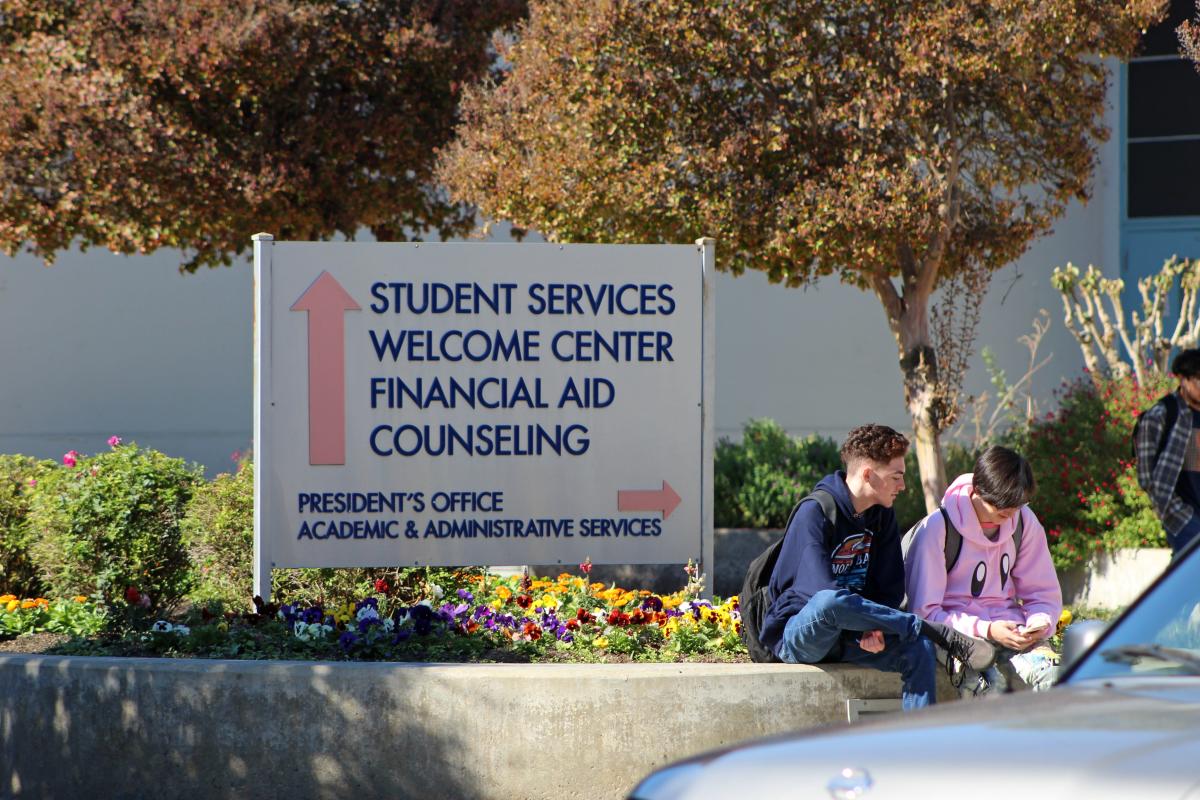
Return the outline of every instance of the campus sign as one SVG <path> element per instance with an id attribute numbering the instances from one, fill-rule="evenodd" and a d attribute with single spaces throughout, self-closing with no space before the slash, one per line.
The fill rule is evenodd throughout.
<path id="1" fill-rule="evenodd" d="M 497 564 L 680 563 L 692 557 L 711 565 L 713 325 L 711 281 L 714 249 L 709 239 L 693 245 L 606 245 L 275 242 L 262 233 L 255 237 L 255 593 L 269 597 L 270 568 Z"/>

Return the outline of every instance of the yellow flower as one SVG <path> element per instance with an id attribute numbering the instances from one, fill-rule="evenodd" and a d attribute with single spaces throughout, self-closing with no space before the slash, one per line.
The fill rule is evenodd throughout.
<path id="1" fill-rule="evenodd" d="M 17 599 L 15 595 L 11 594 L 7 594 L 0 596 L 0 603 L 8 603 L 12 601 Z"/>
<path id="2" fill-rule="evenodd" d="M 72 598 L 73 601 L 81 604 L 87 602 L 87 596 L 81 595 L 77 595 Z"/>
<path id="3" fill-rule="evenodd" d="M 551 609 L 559 608 L 559 602 L 552 594 L 544 594 L 537 602 L 537 604 L 544 608 Z"/>
<path id="4" fill-rule="evenodd" d="M 1064 608 L 1061 613 L 1057 623 L 1056 632 L 1060 633 L 1073 622 L 1073 615 L 1069 609 Z"/>
<path id="5" fill-rule="evenodd" d="M 594 582 L 589 585 L 589 589 L 594 592 L 598 593 L 605 589 L 605 584 L 598 582 Z"/>
<path id="6" fill-rule="evenodd" d="M 6 605 L 6 612 L 14 612 L 20 607 L 20 603 L 15 599 L 9 601 Z"/>
<path id="7" fill-rule="evenodd" d="M 27 599 L 20 602 L 21 609 L 30 609 L 38 607 L 39 603 L 35 600 L 31 599 Z"/>
<path id="8" fill-rule="evenodd" d="M 593 643 L 596 648 L 603 649 L 607 647 L 609 643 L 606 637 L 601 636 L 595 639 Z"/>
<path id="9" fill-rule="evenodd" d="M 670 595 L 661 597 L 664 609 L 673 609 L 679 606 L 681 602 L 681 598 L 677 595 Z"/>
<path id="10" fill-rule="evenodd" d="M 498 586 L 496 590 L 496 595 L 502 602 L 506 601 L 512 597 L 512 591 L 505 586 Z"/>

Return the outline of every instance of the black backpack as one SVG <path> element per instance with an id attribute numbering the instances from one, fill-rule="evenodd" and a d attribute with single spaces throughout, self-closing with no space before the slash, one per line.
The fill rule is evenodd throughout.
<path id="1" fill-rule="evenodd" d="M 773 651 L 761 642 L 760 635 L 764 619 L 773 600 L 770 589 L 771 577 L 788 530 L 801 505 L 806 501 L 813 500 L 820 505 L 826 521 L 825 534 L 827 542 L 836 526 L 836 504 L 832 495 L 823 489 L 816 489 L 797 503 L 790 514 L 782 537 L 765 550 L 750 563 L 739 598 L 741 625 L 740 635 L 754 663 L 777 663 L 781 661 Z"/>
<path id="2" fill-rule="evenodd" d="M 961 533 L 952 522 L 944 506 L 939 506 L 945 525 L 944 555 L 946 572 L 950 572 L 956 564 L 961 554 L 963 539 Z M 1014 554 L 1010 570 L 1015 567 L 1023 535 L 1024 521 L 1024 514 L 1021 510 L 1017 516 L 1016 528 L 1013 534 Z M 901 547 L 903 559 L 906 563 L 915 538 L 917 530 L 923 520 L 912 526 L 903 536 L 901 542 Z M 908 599 L 906 594 L 901 606 L 902 610 L 908 610 Z"/>
<path id="3" fill-rule="evenodd" d="M 1165 409 L 1165 417 L 1163 429 L 1160 435 L 1156 452 L 1157 454 L 1161 453 L 1176 422 L 1179 414 L 1178 401 L 1174 393 L 1162 396 L 1154 405 L 1163 404 Z M 1136 442 L 1139 428 L 1142 423 L 1145 411 L 1139 413 L 1133 427 L 1131 435 L 1131 447 L 1132 457 L 1136 461 L 1138 456 Z"/>

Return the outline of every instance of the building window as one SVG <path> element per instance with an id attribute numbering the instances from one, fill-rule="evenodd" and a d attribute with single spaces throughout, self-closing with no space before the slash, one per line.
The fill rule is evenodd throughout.
<path id="1" fill-rule="evenodd" d="M 1146 32 L 1138 55 L 1128 65 L 1128 98 L 1126 127 L 1127 215 L 1130 219 L 1200 215 L 1200 75 L 1193 64 L 1181 57 L 1175 31 L 1184 20 L 1194 17 L 1197 11 L 1195 0 L 1172 0 L 1169 18 Z"/>

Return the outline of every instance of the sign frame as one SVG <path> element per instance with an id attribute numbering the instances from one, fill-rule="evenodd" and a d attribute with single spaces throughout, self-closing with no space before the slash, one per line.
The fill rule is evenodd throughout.
<path id="1" fill-rule="evenodd" d="M 272 234 L 260 233 L 253 236 L 254 268 L 254 325 L 253 329 L 254 377 L 254 512 L 253 593 L 264 601 L 270 601 L 272 568 L 286 564 L 277 565 L 269 532 L 273 511 L 267 504 L 268 484 L 274 473 L 277 442 L 271 439 L 278 433 L 266 420 L 276 404 L 276 357 L 272 339 L 273 323 L 282 322 L 271 317 L 284 311 L 271 296 L 277 265 L 274 256 L 276 243 Z M 700 270 L 699 411 L 700 443 L 699 530 L 695 542 L 694 557 L 702 574 L 712 574 L 714 561 L 713 512 L 713 490 L 715 411 L 715 239 L 702 238 L 695 241 Z M 477 247 L 501 248 L 550 247 L 554 245 L 484 244 L 478 242 Z M 623 560 L 616 562 L 599 557 L 595 563 L 658 563 L 654 561 Z M 353 243 L 354 247 L 374 247 L 370 244 Z M 442 564 L 436 560 L 429 560 L 428 565 Z M 694 490 L 683 493 L 695 497 Z M 412 566 L 407 562 L 394 566 Z M 592 249 L 605 246 L 586 245 Z M 560 245 L 560 250 L 573 245 Z"/>

